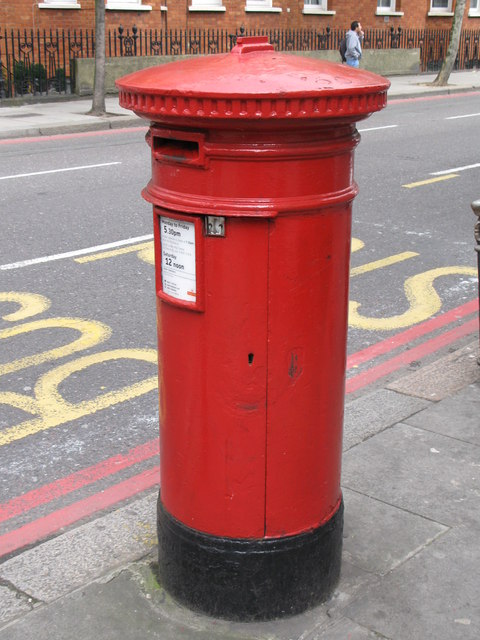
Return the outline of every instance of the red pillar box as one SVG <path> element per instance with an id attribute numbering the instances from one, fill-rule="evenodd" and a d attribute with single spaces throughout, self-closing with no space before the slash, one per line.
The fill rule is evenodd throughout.
<path id="1" fill-rule="evenodd" d="M 160 397 L 161 491 L 158 508 L 159 572 L 164 585 L 175 597 L 194 608 L 216 616 L 242 620 L 265 619 L 296 613 L 325 599 L 334 589 L 340 574 L 343 515 L 340 472 L 346 348 L 351 205 L 358 188 L 353 180 L 353 152 L 360 139 L 354 124 L 386 106 L 387 79 L 345 66 L 277 53 L 265 38 L 243 38 L 229 54 L 194 58 L 137 72 L 118 81 L 120 104 L 152 122 L 147 138 L 152 150 L 152 178 L 142 194 L 154 208 Z"/>

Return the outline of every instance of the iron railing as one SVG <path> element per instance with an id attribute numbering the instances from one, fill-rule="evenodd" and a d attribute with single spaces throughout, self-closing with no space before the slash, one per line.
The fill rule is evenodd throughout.
<path id="1" fill-rule="evenodd" d="M 75 58 L 93 58 L 95 51 L 94 30 L 57 30 L 44 30 L 0 31 L 0 98 L 29 94 L 70 93 L 74 85 Z M 221 29 L 199 30 L 181 30 L 139 29 L 135 26 L 130 30 L 121 28 L 106 32 L 106 56 L 111 57 L 134 56 L 160 56 L 208 54 L 228 52 L 234 45 L 238 35 L 265 35 L 278 51 L 338 50 L 339 40 L 344 36 L 344 30 L 334 29 L 239 29 L 234 33 Z M 419 48 L 421 52 L 421 71 L 437 71 L 447 51 L 451 30 L 407 29 L 389 27 L 385 29 L 366 29 L 364 47 L 372 49 Z M 463 30 L 456 62 L 456 69 L 480 68 L 480 30 Z"/>

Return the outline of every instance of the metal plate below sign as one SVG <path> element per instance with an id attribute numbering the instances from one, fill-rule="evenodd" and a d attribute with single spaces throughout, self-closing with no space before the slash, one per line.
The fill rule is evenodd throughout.
<path id="1" fill-rule="evenodd" d="M 225 237 L 225 217 L 213 216 L 205 216 L 205 235 L 210 236 Z"/>

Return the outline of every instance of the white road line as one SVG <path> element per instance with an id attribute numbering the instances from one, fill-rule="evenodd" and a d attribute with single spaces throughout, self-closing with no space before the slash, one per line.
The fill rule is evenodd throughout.
<path id="1" fill-rule="evenodd" d="M 469 114 L 454 116 L 444 118 L 447 120 L 452 120 L 465 118 L 476 117 L 480 116 L 480 113 L 474 113 L 473 114 Z"/>
<path id="2" fill-rule="evenodd" d="M 460 167 L 453 168 L 435 172 L 430 173 L 430 175 L 435 176 L 445 175 L 448 174 L 471 169 L 480 167 L 480 163 L 474 163 L 476 164 L 467 165 Z"/>
<path id="3" fill-rule="evenodd" d="M 368 128 L 364 129 L 358 129 L 359 132 L 363 132 L 379 130 L 386 129 L 395 128 L 399 126 L 399 125 L 394 124 L 396 125 L 389 125 L 377 127 Z"/>
<path id="4" fill-rule="evenodd" d="M 49 174 L 71 171 L 81 170 L 101 167 L 121 164 L 121 162 L 108 162 L 110 163 L 105 163 L 90 165 L 81 166 L 50 170 L 29 173 L 12 175 L 0 177 L 0 180 L 4 180 L 18 178 Z"/>
<path id="5" fill-rule="evenodd" d="M 78 250 L 27 260 L 19 262 L 2 265 L 0 265 L 0 270 L 7 270 L 16 269 L 38 264 L 84 255 L 127 245 L 154 239 L 152 234 L 138 237 L 131 238 L 115 242 Z"/>

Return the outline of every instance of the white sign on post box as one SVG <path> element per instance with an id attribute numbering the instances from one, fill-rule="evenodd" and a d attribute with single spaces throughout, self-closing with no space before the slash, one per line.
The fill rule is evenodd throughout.
<path id="1" fill-rule="evenodd" d="M 195 226 L 192 222 L 160 216 L 162 275 L 162 287 L 164 293 L 177 299 L 190 302 L 196 302 L 196 267 L 195 244 Z"/>

